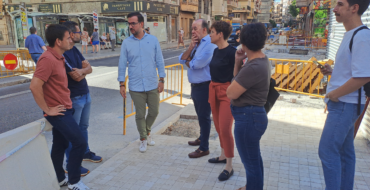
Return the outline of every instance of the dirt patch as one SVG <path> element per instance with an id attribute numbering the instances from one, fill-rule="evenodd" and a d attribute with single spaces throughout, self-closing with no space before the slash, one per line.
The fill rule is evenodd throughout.
<path id="1" fill-rule="evenodd" d="M 179 119 L 178 121 L 167 128 L 161 135 L 177 136 L 193 138 L 198 138 L 200 134 L 200 129 L 199 125 L 198 120 L 188 119 Z M 212 121 L 211 126 L 210 139 L 214 140 L 215 139 L 218 137 L 217 131 L 216 131 L 213 123 Z"/>

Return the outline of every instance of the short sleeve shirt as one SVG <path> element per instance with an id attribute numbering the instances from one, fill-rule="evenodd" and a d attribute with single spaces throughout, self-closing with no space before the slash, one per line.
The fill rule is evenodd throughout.
<path id="1" fill-rule="evenodd" d="M 243 107 L 252 105 L 257 106 L 264 106 L 267 100 L 269 90 L 271 74 L 271 66 L 269 62 L 267 57 L 263 58 L 258 58 L 251 60 L 244 64 L 238 74 L 233 78 L 237 82 L 247 90 L 237 99 L 231 100 L 231 104 L 238 107 Z"/>
<path id="2" fill-rule="evenodd" d="M 82 63 L 85 59 L 78 49 L 74 46 L 73 48 L 67 51 L 63 54 L 65 58 L 66 64 L 65 71 L 66 69 L 68 80 L 68 89 L 69 87 L 71 93 L 70 96 L 71 98 L 89 93 L 88 85 L 87 82 L 86 78 L 85 78 L 80 81 L 79 82 L 72 79 L 68 73 L 72 71 L 72 68 L 82 69 Z"/>
<path id="3" fill-rule="evenodd" d="M 230 45 L 223 49 L 216 48 L 214 51 L 212 59 L 210 63 L 210 69 L 211 79 L 213 82 L 222 83 L 231 82 L 234 76 L 233 75 L 234 68 L 235 62 L 235 55 L 236 49 Z"/>
<path id="4" fill-rule="evenodd" d="M 333 72 L 327 88 L 328 93 L 338 88 L 347 82 L 350 78 L 370 77 L 370 30 L 366 29 L 360 30 L 355 36 L 353 41 L 352 52 L 350 52 L 349 45 L 351 39 L 353 35 L 354 31 L 363 26 L 363 25 L 344 33 L 343 39 L 339 48 L 336 55 L 335 63 Z M 339 98 L 340 101 L 347 103 L 358 104 L 358 91 L 356 91 L 346 95 Z M 365 94 L 362 89 L 362 98 L 361 103 L 364 104 L 365 102 Z M 328 99 L 325 100 L 327 103 Z"/>
<path id="5" fill-rule="evenodd" d="M 25 46 L 29 51 L 30 54 L 34 54 L 39 53 L 37 54 L 41 54 L 45 51 L 42 48 L 42 46 L 45 46 L 45 44 L 41 37 L 35 34 L 32 34 L 27 37 L 25 42 Z"/>
<path id="6" fill-rule="evenodd" d="M 54 107 L 60 105 L 64 105 L 68 109 L 72 109 L 72 103 L 70 97 L 70 91 L 68 88 L 68 82 L 67 75 L 65 71 L 65 61 L 63 56 L 58 54 L 51 48 L 47 46 L 47 51 L 42 54 L 39 59 L 34 76 L 40 79 L 44 82 L 43 88 L 44 98 L 49 108 L 50 107 Z"/>
<path id="7" fill-rule="evenodd" d="M 93 32 L 92 37 L 94 42 L 95 41 L 99 41 L 99 36 L 98 32 Z"/>

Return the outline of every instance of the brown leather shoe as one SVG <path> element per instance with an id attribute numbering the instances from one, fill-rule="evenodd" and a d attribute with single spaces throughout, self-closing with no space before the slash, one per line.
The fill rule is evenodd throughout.
<path id="1" fill-rule="evenodd" d="M 191 146 L 199 146 L 201 141 L 198 139 L 194 140 L 196 141 L 188 141 L 188 144 Z"/>
<path id="2" fill-rule="evenodd" d="M 189 158 L 199 158 L 203 156 L 209 155 L 210 151 L 209 153 L 209 150 L 201 152 L 199 149 L 199 148 L 194 152 L 188 154 Z"/>

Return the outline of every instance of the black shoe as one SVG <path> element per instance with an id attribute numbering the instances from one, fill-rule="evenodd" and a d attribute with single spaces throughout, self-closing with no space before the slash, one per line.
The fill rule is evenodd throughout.
<path id="1" fill-rule="evenodd" d="M 226 163 L 227 160 L 226 159 L 222 160 L 219 160 L 219 157 L 215 157 L 217 158 L 212 158 L 207 161 L 210 163 Z"/>
<path id="2" fill-rule="evenodd" d="M 220 180 L 218 181 L 223 181 L 227 180 L 232 176 L 234 172 L 233 173 L 233 168 L 232 171 L 230 173 L 226 170 L 225 170 L 220 174 L 218 178 Z"/>

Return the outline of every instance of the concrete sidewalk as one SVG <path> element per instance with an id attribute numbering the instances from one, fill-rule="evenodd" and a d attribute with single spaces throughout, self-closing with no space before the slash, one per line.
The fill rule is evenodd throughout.
<path id="1" fill-rule="evenodd" d="M 204 190 L 217 189 L 234 190 L 246 184 L 245 170 L 239 156 L 237 149 L 235 147 L 235 156 L 233 160 L 234 174 L 230 179 L 224 182 L 219 182 L 217 178 L 225 164 L 211 164 L 206 161 L 210 158 L 220 156 L 219 140 L 210 140 L 210 155 L 202 158 L 194 159 L 188 158 L 188 154 L 198 147 L 187 146 L 187 141 L 195 139 L 173 136 L 157 135 L 153 136 L 157 144 L 149 148 L 145 154 L 138 151 L 139 141 L 133 142 L 113 157 L 94 170 L 81 180 L 92 189 L 109 190 L 130 189 L 134 190 L 191 189 L 200 189 Z M 311 99 L 307 96 L 298 97 L 298 95 L 281 92 L 284 100 L 279 100 L 269 114 L 269 125 L 261 140 L 261 150 L 264 163 L 264 189 L 324 189 L 325 186 L 321 164 L 318 154 L 318 146 L 326 116 L 322 99 Z M 355 141 L 357 159 L 354 189 L 370 189 L 370 150 L 365 139 L 358 135 Z M 193 107 L 187 106 L 182 113 L 187 115 L 191 114 L 196 115 Z M 298 103 L 291 103 L 289 98 L 296 98 Z M 168 126 L 167 122 L 156 127 Z"/>

